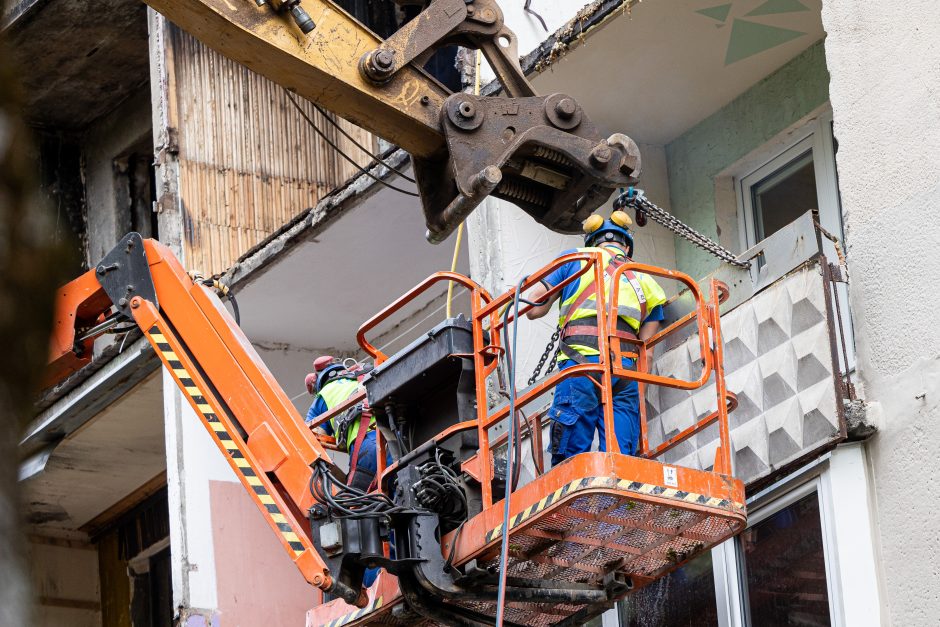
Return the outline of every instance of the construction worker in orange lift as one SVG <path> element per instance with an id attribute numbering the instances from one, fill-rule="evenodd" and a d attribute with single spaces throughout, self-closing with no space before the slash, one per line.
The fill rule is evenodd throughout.
<path id="1" fill-rule="evenodd" d="M 581 363 L 598 363 L 596 287 L 593 271 L 587 271 L 544 302 L 543 297 L 550 289 L 578 272 L 585 262 L 574 261 L 562 265 L 529 292 L 529 298 L 539 304 L 527 313 L 529 319 L 544 317 L 560 297 L 558 326 L 561 331 L 558 368 L 562 370 Z M 567 378 L 557 385 L 549 415 L 551 422 L 550 452 L 553 466 L 574 455 L 591 450 L 595 432 L 599 432 L 600 451 L 606 451 L 606 434 L 597 386 L 586 376 Z M 663 318 L 662 306 L 667 301 L 664 291 L 652 277 L 644 273 L 628 271 L 623 274 L 619 284 L 618 331 L 645 341 L 656 333 Z M 633 237 L 628 228 L 633 222 L 626 213 L 618 210 L 607 219 L 598 214 L 590 215 L 583 224 L 585 247 L 563 251 L 559 256 L 579 252 L 600 252 L 605 266 L 604 303 L 610 303 L 610 277 L 618 266 L 631 260 L 634 246 Z M 639 435 L 639 399 L 637 382 L 614 378 L 613 403 L 616 437 L 622 454 L 633 455 L 637 450 Z M 634 358 L 623 357 L 623 367 L 635 368 Z"/>
<path id="2" fill-rule="evenodd" d="M 374 483 L 377 470 L 377 448 L 374 418 L 363 403 L 359 403 L 321 425 L 327 435 L 333 435 L 339 448 L 349 454 L 349 472 L 347 482 L 351 488 L 365 492 L 371 489 Z M 321 356 L 313 362 L 314 372 L 306 375 L 305 382 L 308 392 L 315 397 L 305 420 L 308 425 L 318 417 L 338 406 L 362 389 L 357 378 L 365 372 L 358 364 L 350 369 L 331 356 Z M 376 581 L 379 568 L 370 568 L 365 571 L 363 585 L 368 588 Z M 369 422 L 363 427 L 363 417 L 368 417 Z"/>
<path id="3" fill-rule="evenodd" d="M 361 402 L 340 414 L 335 416 L 321 426 L 326 433 L 335 437 L 337 446 L 350 457 L 349 486 L 366 492 L 374 480 L 377 468 L 375 421 Z M 357 378 L 364 372 L 357 366 L 351 370 L 331 356 L 322 356 L 314 361 L 314 372 L 307 375 L 305 382 L 308 392 L 315 397 L 306 417 L 306 421 L 309 425 L 318 417 L 335 408 L 362 389 Z M 361 428 L 363 413 L 369 414 L 365 429 Z"/>

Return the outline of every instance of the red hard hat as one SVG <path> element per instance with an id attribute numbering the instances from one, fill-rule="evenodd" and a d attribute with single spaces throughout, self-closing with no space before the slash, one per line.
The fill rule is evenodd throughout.
<path id="1" fill-rule="evenodd" d="M 316 394 L 316 388 L 317 376 L 314 372 L 306 375 L 305 380 L 305 385 L 307 390 L 309 394 L 314 395 Z"/>
<path id="2" fill-rule="evenodd" d="M 330 365 L 335 361 L 334 357 L 326 355 L 316 358 L 313 363 L 314 370 L 317 374 Z"/>

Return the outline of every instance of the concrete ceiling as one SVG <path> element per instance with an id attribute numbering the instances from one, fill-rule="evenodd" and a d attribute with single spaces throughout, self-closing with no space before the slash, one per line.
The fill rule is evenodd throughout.
<path id="1" fill-rule="evenodd" d="M 162 380 L 158 371 L 108 407 L 80 429 L 63 440 L 53 451 L 44 470 L 22 483 L 28 521 L 37 531 L 76 530 L 161 473 L 166 467 L 163 421 Z"/>
<path id="2" fill-rule="evenodd" d="M 252 342 L 266 344 L 287 344 L 295 348 L 335 349 L 339 352 L 356 352 L 355 334 L 361 323 L 435 271 L 450 269 L 455 237 L 439 245 L 430 245 L 424 238 L 426 227 L 418 199 L 383 188 L 349 210 L 317 237 L 309 237 L 254 275 L 237 293 L 242 327 Z M 457 271 L 467 274 L 466 237 Z M 432 292 L 438 296 L 447 286 L 442 284 Z M 409 184 L 399 179 L 394 184 L 408 189 Z"/>
<path id="3" fill-rule="evenodd" d="M 640 143 L 666 144 L 729 102 L 824 36 L 819 0 L 654 0 L 633 5 L 631 14 L 614 17 L 597 31 L 589 34 L 585 42 L 532 79 L 539 93 L 564 92 L 576 97 L 590 117 L 605 133 L 624 132 Z"/>
<path id="4" fill-rule="evenodd" d="M 14 7 L 12 24 L 4 29 L 8 48 L 19 69 L 24 88 L 27 120 L 35 126 L 67 131 L 80 131 L 95 119 L 107 113 L 149 81 L 149 62 L 146 5 L 139 0 L 21 0 Z"/>

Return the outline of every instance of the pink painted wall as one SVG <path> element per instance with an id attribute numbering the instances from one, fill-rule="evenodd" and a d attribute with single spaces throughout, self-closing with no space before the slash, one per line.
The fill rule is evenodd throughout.
<path id="1" fill-rule="evenodd" d="M 307 610 L 319 603 L 320 595 L 317 589 L 307 584 L 240 483 L 209 481 L 220 627 L 304 627 Z"/>

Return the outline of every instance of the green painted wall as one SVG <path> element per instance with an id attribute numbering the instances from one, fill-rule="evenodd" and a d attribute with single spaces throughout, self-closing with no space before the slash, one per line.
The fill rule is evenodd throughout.
<path id="1" fill-rule="evenodd" d="M 749 90 L 666 146 L 671 208 L 678 217 L 709 237 L 718 238 L 715 210 L 715 195 L 714 178 L 722 171 L 805 116 L 828 100 L 829 74 L 826 67 L 823 44 L 820 40 L 779 69 L 752 86 Z M 694 276 L 704 276 L 718 265 L 715 258 L 680 238 L 676 238 L 677 268 Z"/>

